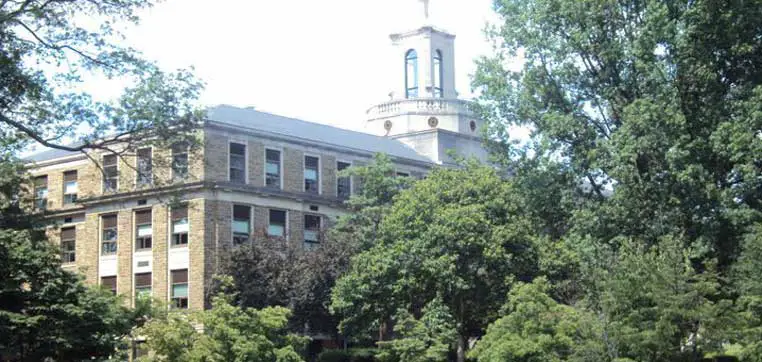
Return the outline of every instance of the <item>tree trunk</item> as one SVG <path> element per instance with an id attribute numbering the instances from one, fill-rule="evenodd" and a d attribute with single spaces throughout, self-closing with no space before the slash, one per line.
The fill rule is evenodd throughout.
<path id="1" fill-rule="evenodd" d="M 457 356 L 456 358 L 457 362 L 465 362 L 465 358 L 467 347 L 467 338 L 466 336 L 462 334 L 458 334 L 457 343 L 457 348 L 456 352 Z"/>

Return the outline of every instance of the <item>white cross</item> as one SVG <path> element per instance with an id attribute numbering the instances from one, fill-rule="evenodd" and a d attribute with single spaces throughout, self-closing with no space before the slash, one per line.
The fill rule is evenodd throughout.
<path id="1" fill-rule="evenodd" d="M 426 18 L 428 21 L 429 16 L 429 4 L 430 0 L 418 0 L 421 1 L 423 4 L 424 8 L 424 12 L 425 20 Z"/>

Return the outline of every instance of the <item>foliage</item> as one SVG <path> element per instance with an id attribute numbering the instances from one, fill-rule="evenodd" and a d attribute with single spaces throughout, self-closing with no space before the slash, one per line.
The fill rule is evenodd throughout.
<path id="1" fill-rule="evenodd" d="M 0 2 L 0 118 L 0 152 L 16 152 L 33 143 L 56 149 L 78 152 L 101 150 L 123 156 L 134 155 L 136 145 L 156 144 L 165 146 L 177 141 L 196 142 L 193 130 L 199 125 L 201 114 L 193 105 L 203 85 L 187 71 L 181 70 L 174 73 L 165 73 L 133 49 L 122 46 L 124 25 L 138 23 L 137 13 L 153 6 L 152 0 L 88 1 L 59 1 L 29 0 Z M 79 86 L 89 79 L 108 79 L 126 87 L 119 100 L 106 102 L 96 100 Z"/>
<path id="2" fill-rule="evenodd" d="M 326 350 L 320 353 L 317 360 L 319 362 L 373 362 L 377 360 L 376 356 L 377 352 L 375 349 L 350 348 L 345 350 L 332 349 Z"/>
<path id="3" fill-rule="evenodd" d="M 508 295 L 508 302 L 505 309 L 505 315 L 490 325 L 485 335 L 470 353 L 471 357 L 481 361 L 506 361 L 539 362 L 596 360 L 603 361 L 603 341 L 597 340 L 600 333 L 600 327 L 595 318 L 570 306 L 558 303 L 549 296 L 550 285 L 545 278 L 539 278 L 530 283 L 518 283 Z"/>
<path id="4" fill-rule="evenodd" d="M 340 176 L 353 177 L 356 181 L 353 195 L 345 203 L 349 213 L 339 219 L 332 231 L 331 238 L 346 240 L 357 245 L 358 249 L 365 250 L 374 245 L 378 237 L 379 226 L 384 216 L 388 214 L 394 199 L 401 191 L 411 185 L 412 179 L 405 177 L 396 177 L 395 167 L 390 157 L 382 153 L 377 153 L 370 164 L 362 166 L 353 166 L 343 172 Z"/>
<path id="5" fill-rule="evenodd" d="M 154 355 L 143 360 L 171 361 L 259 361 L 296 362 L 303 361 L 298 351 L 304 346 L 307 338 L 285 333 L 290 311 L 282 307 L 270 307 L 259 310 L 232 305 L 234 294 L 219 293 L 213 299 L 211 309 L 189 313 L 173 310 L 148 322 L 140 331 L 147 339 L 147 347 Z"/>
<path id="6" fill-rule="evenodd" d="M 426 179 L 419 181 L 396 197 L 387 215 L 380 221 L 377 244 L 353 258 L 349 272 L 339 279 L 333 291 L 331 309 L 343 318 L 340 327 L 344 333 L 358 339 L 385 324 L 401 308 L 414 315 L 419 315 L 421 308 L 439 297 L 454 320 L 461 352 L 465 350 L 465 339 L 474 336 L 494 318 L 513 278 L 526 279 L 536 271 L 530 224 L 521 212 L 518 198 L 511 183 L 503 181 L 494 169 L 470 163 L 462 169 L 435 169 Z"/>
<path id="7" fill-rule="evenodd" d="M 324 238 L 319 247 L 313 250 L 307 250 L 299 243 L 292 243 L 282 240 L 265 237 L 256 237 L 250 245 L 243 245 L 233 251 L 222 268 L 222 273 L 233 277 L 238 301 L 243 306 L 253 308 L 263 308 L 269 306 L 283 306 L 292 310 L 289 326 L 290 330 L 301 333 L 322 333 L 330 335 L 335 334 L 338 321 L 327 311 L 327 302 L 336 279 L 347 267 L 349 259 L 354 252 L 353 247 L 339 240 Z"/>
<path id="8" fill-rule="evenodd" d="M 383 361 L 434 362 L 447 360 L 448 355 L 457 338 L 456 328 L 453 317 L 440 298 L 436 298 L 427 304 L 422 310 L 420 319 L 417 319 L 405 309 L 400 309 L 394 319 L 396 336 L 393 340 L 377 342 L 382 352 L 378 358 Z"/>
<path id="9" fill-rule="evenodd" d="M 741 340 L 753 355 L 758 338 L 755 305 L 758 294 L 750 276 L 756 265 L 755 227 L 762 219 L 762 111 L 762 46 L 759 23 L 761 1 L 496 0 L 493 5 L 501 21 L 487 32 L 495 45 L 494 55 L 480 59 L 473 85 L 481 91 L 480 103 L 498 159 L 514 172 L 516 185 L 522 185 L 522 192 L 537 196 L 537 201 L 525 200 L 534 224 L 545 230 L 538 242 L 541 270 L 552 284 L 549 294 L 557 301 L 600 319 L 607 359 L 662 361 L 702 359 L 704 353 L 722 351 L 722 344 Z M 507 140 L 509 126 L 528 126 L 533 134 L 523 150 Z M 507 68 L 509 58 L 520 54 L 524 65 L 518 71 Z M 744 314 L 731 315 L 735 297 Z M 736 268 L 737 260 L 746 266 Z M 731 277 L 742 278 L 730 284 Z"/>
<path id="10" fill-rule="evenodd" d="M 40 361 L 48 359 L 65 360 L 103 359 L 114 354 L 122 341 L 143 318 L 143 310 L 132 311 L 120 306 L 123 302 L 108 291 L 86 287 L 81 277 L 60 268 L 60 250 L 46 239 L 42 221 L 24 212 L 20 205 L 24 200 L 19 198 L 24 180 L 20 171 L 23 166 L 10 160 L 0 160 L 0 356 L 5 360 L 29 360 Z"/>

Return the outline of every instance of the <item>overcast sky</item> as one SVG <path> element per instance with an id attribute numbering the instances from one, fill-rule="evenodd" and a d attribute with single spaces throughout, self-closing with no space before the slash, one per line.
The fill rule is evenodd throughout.
<path id="1" fill-rule="evenodd" d="M 389 98 L 392 68 L 402 63 L 397 59 L 390 59 L 391 43 L 388 34 L 410 29 L 421 24 L 423 8 L 419 0 L 167 0 L 144 14 L 141 25 L 127 33 L 128 41 L 148 58 L 155 60 L 165 69 L 194 66 L 196 75 L 208 84 L 201 101 L 205 105 L 228 104 L 253 107 L 268 112 L 355 129 L 362 129 L 366 109 Z M 470 97 L 470 76 L 474 71 L 474 59 L 481 54 L 489 54 L 490 48 L 483 35 L 484 24 L 493 19 L 490 0 L 431 0 L 431 23 L 456 35 L 456 86 L 462 97 Z"/>

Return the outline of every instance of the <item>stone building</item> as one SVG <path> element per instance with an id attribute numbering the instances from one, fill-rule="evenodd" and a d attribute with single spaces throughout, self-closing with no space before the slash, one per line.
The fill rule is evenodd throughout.
<path id="1" fill-rule="evenodd" d="M 89 283 L 98 284 L 124 295 L 131 304 L 140 293 L 164 300 L 179 308 L 204 309 L 206 290 L 221 252 L 234 245 L 249 242 L 252 234 L 259 233 L 312 247 L 320 242 L 319 231 L 344 212 L 342 202 L 354 192 L 359 180 L 336 176 L 338 171 L 351 166 L 367 164 L 375 153 L 385 153 L 392 158 L 398 174 L 421 177 L 434 166 L 453 164 L 447 150 L 484 160 L 487 155 L 480 142 L 480 122 L 469 109 L 469 103 L 457 97 L 454 79 L 454 35 L 428 25 L 391 37 L 398 60 L 398 82 L 389 100 L 370 108 L 367 113 L 367 134 L 257 111 L 253 109 L 222 106 L 209 109 L 200 136 L 203 145 L 195 153 L 180 145 L 167 149 L 139 148 L 133 157 L 119 157 L 109 154 L 85 154 L 50 150 L 28 158 L 35 182 L 36 207 L 43 208 L 58 227 L 51 229 L 52 239 L 61 244 L 63 268 L 80 272 Z M 155 167 L 160 160 L 172 167 Z M 179 197 L 176 202 L 166 202 L 169 197 Z"/>

